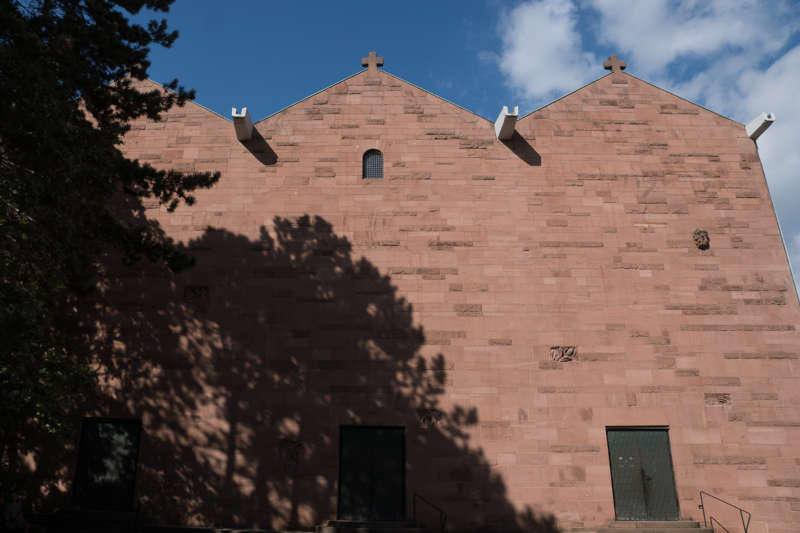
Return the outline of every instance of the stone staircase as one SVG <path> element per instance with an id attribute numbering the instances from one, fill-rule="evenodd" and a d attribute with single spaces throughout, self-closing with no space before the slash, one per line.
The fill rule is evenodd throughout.
<path id="1" fill-rule="evenodd" d="M 330 520 L 324 525 L 317 527 L 316 533 L 430 533 L 427 529 L 419 527 L 412 521 L 358 521 L 336 520 Z"/>
<path id="2" fill-rule="evenodd" d="M 597 533 L 714 533 L 712 528 L 701 526 L 698 521 L 686 520 L 680 520 L 676 521 L 611 521 L 605 526 L 597 530 Z"/>

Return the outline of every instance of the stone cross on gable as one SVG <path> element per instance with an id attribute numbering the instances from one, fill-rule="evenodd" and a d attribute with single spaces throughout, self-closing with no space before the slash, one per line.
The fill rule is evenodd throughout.
<path id="1" fill-rule="evenodd" d="M 626 68 L 626 62 L 619 59 L 617 55 L 612 55 L 602 64 L 606 70 L 611 70 L 614 75 L 618 73 Z"/>
<path id="2" fill-rule="evenodd" d="M 384 57 L 377 57 L 376 51 L 370 51 L 367 57 L 362 58 L 362 67 L 368 67 L 368 73 L 377 73 L 377 66 L 383 66 L 384 62 Z"/>

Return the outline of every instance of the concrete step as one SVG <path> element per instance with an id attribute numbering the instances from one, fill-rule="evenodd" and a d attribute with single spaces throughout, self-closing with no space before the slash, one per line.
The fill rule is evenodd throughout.
<path id="1" fill-rule="evenodd" d="M 633 529 L 643 527 L 676 528 L 699 528 L 700 526 L 699 522 L 692 520 L 649 521 L 622 520 L 612 520 L 607 523 L 605 527 L 621 529 Z"/>
<path id="2" fill-rule="evenodd" d="M 413 521 L 359 521 L 337 520 L 331 520 L 324 525 L 319 527 L 316 533 L 429 533 L 427 529 L 418 527 Z"/>
<path id="3" fill-rule="evenodd" d="M 601 528 L 599 528 L 597 533 L 714 533 L 712 528 L 702 527 L 697 521 L 687 520 L 679 520 L 675 521 L 611 521 Z"/>
<path id="4" fill-rule="evenodd" d="M 415 523 L 410 520 L 386 521 L 362 521 L 340 520 L 330 520 L 325 524 L 334 527 L 362 527 L 367 526 L 379 528 L 411 528 L 415 527 Z"/>
<path id="5" fill-rule="evenodd" d="M 361 526 L 343 527 L 326 526 L 322 526 L 317 533 L 430 533 L 427 529 L 419 527 L 377 527 L 370 525 L 365 525 Z"/>
<path id="6" fill-rule="evenodd" d="M 710 533 L 714 533 L 713 528 L 699 527 L 692 527 L 680 528 L 672 527 L 660 528 L 643 527 L 639 528 L 632 528 L 623 530 L 633 533 Z M 621 528 L 606 527 L 602 527 L 597 530 L 597 533 L 617 533 L 621 531 Z"/>
<path id="7" fill-rule="evenodd" d="M 431 533 L 426 528 L 376 528 L 372 526 L 344 527 L 322 526 L 319 531 L 319 533 L 385 533 L 389 532 L 394 533 Z"/>

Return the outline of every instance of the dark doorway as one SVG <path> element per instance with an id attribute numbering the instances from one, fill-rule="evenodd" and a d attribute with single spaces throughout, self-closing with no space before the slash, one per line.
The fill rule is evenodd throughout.
<path id="1" fill-rule="evenodd" d="M 87 509 L 118 511 L 129 511 L 134 508 L 135 486 L 141 427 L 141 420 L 99 419 L 84 419 L 81 425 L 81 434 L 73 488 L 73 504 L 77 507 Z"/>
<path id="2" fill-rule="evenodd" d="M 405 519 L 405 436 L 403 427 L 380 427 L 342 426 L 340 432 L 339 490 L 338 515 L 340 520 L 366 521 L 392 521 Z"/>
<path id="3" fill-rule="evenodd" d="M 637 428 L 607 428 L 607 434 L 616 520 L 679 520 L 680 516 L 669 443 L 667 428 Z"/>

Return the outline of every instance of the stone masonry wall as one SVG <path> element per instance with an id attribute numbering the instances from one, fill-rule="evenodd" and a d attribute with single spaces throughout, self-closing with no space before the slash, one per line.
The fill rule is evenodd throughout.
<path id="1" fill-rule="evenodd" d="M 162 169 L 222 171 L 216 187 L 197 193 L 197 204 L 168 213 L 155 204 L 145 204 L 147 216 L 159 222 L 166 234 L 198 253 L 198 267 L 172 278 L 184 305 L 197 294 L 212 317 L 226 314 L 269 351 L 269 319 L 230 306 L 220 272 L 229 267 L 227 247 L 199 246 L 211 226 L 250 243 L 276 236 L 274 217 L 307 225 L 300 216 L 322 217 L 337 237 L 346 240 L 355 265 L 362 257 L 387 279 L 421 337 L 409 351 L 432 365 L 417 375 L 441 379 L 433 402 L 396 400 L 404 384 L 387 393 L 383 373 L 354 371 L 341 344 L 326 342 L 317 322 L 309 318 L 286 346 L 302 347 L 314 362 L 294 363 L 310 376 L 305 394 L 325 399 L 325 405 L 272 423 L 298 451 L 287 464 L 286 453 L 265 448 L 255 473 L 244 456 L 238 460 L 226 435 L 262 416 L 253 406 L 233 422 L 207 386 L 207 402 L 184 408 L 185 437 L 238 491 L 227 487 L 227 506 L 245 505 L 230 494 L 257 494 L 276 471 L 291 481 L 294 490 L 319 490 L 319 498 L 302 506 L 273 487 L 262 492 L 274 508 L 269 524 L 312 523 L 335 517 L 337 466 L 335 440 L 339 423 L 406 425 L 409 501 L 414 490 L 447 510 L 453 528 L 542 521 L 552 514 L 562 529 L 590 530 L 615 517 L 605 430 L 606 426 L 668 426 L 681 515 L 699 520 L 698 491 L 704 489 L 754 512 L 751 533 L 786 533 L 800 529 L 800 347 L 797 330 L 800 311 L 758 155 L 743 126 L 625 74 L 611 74 L 521 119 L 511 142 L 496 141 L 492 123 L 386 73 L 362 72 L 255 124 L 260 139 L 240 144 L 229 121 L 193 104 L 171 111 L 162 122 L 139 121 L 126 140 L 125 153 Z M 362 153 L 374 147 L 384 152 L 384 179 L 361 179 Z M 290 314 L 307 304 L 308 295 L 280 294 L 281 281 L 270 277 L 270 295 Z M 146 443 L 140 458 L 149 470 L 140 492 L 158 479 L 160 463 L 180 464 L 184 459 L 168 454 L 150 460 Z M 200 502 L 183 502 L 188 522 L 223 521 Z M 313 417 L 330 447 L 324 456 L 313 455 L 324 444 L 302 427 Z M 250 511 L 228 516 L 232 522 L 259 524 L 258 505 L 248 501 Z M 203 341 L 201 329 L 180 331 L 179 351 Z M 249 280 L 258 286 L 258 271 L 247 266 L 232 276 L 244 287 Z M 696 228 L 708 231 L 710 248 L 700 251 L 692 239 Z M 144 418 L 146 431 L 159 432 L 133 398 L 128 410 Z M 207 356 L 226 347 L 220 339 L 203 348 Z M 392 355 L 390 348 L 373 350 L 373 362 Z M 192 437 L 192 423 L 217 439 Z M 264 389 L 264 409 L 281 400 Z"/>

